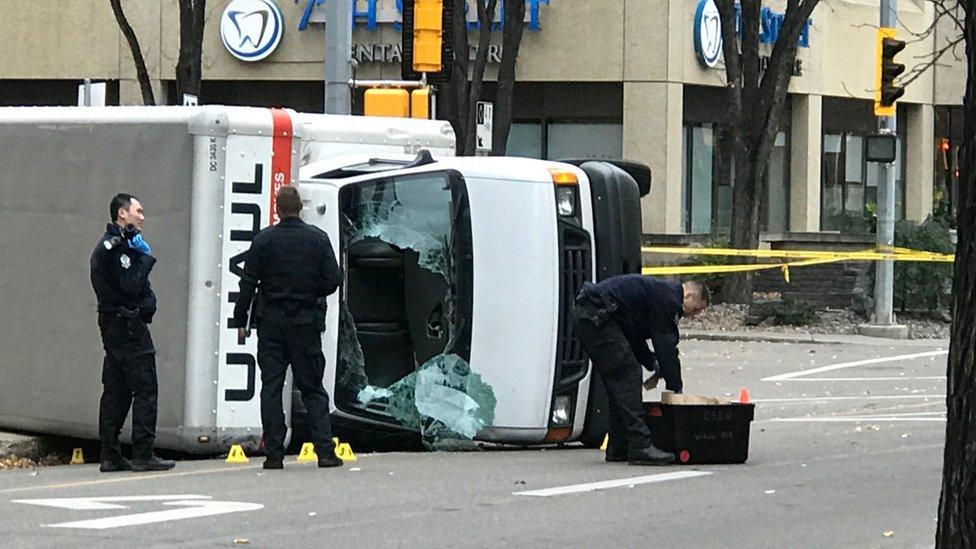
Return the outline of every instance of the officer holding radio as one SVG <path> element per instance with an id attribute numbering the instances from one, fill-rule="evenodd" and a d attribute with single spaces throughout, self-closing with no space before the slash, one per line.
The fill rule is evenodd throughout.
<path id="1" fill-rule="evenodd" d="M 101 443 L 101 471 L 159 471 L 174 468 L 175 462 L 161 460 L 153 455 L 157 414 L 158 393 L 154 344 L 148 327 L 156 311 L 156 297 L 150 286 L 149 275 L 156 262 L 150 247 L 140 233 L 145 219 L 142 206 L 138 199 L 130 194 L 120 193 L 113 198 L 109 208 L 112 221 L 90 255 L 90 279 L 98 302 L 98 323 L 105 355 L 102 373 L 103 392 L 100 403 L 99 428 Z M 132 412 L 132 461 L 122 457 L 119 436 L 131 406 Z"/>

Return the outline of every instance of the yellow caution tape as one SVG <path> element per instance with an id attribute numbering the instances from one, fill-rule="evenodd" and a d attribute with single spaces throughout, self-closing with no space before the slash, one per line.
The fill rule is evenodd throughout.
<path id="1" fill-rule="evenodd" d="M 886 260 L 905 261 L 954 262 L 954 255 L 934 252 L 922 251 L 894 247 L 851 252 L 825 251 L 777 250 L 748 250 L 724 248 L 715 248 L 647 246 L 640 249 L 646 253 L 685 255 L 729 256 L 744 257 L 798 259 L 831 259 L 841 261 L 881 261 Z"/>
<path id="2" fill-rule="evenodd" d="M 876 249 L 853 252 L 783 250 L 746 250 L 722 248 L 672 247 L 658 247 L 648 246 L 642 248 L 642 252 L 662 254 L 720 256 L 795 259 L 799 260 L 776 263 L 675 266 L 644 267 L 641 273 L 651 275 L 712 274 L 747 272 L 774 269 L 781 269 L 786 282 L 790 282 L 789 269 L 814 265 L 845 261 L 887 261 L 943 262 L 950 263 L 954 261 L 954 255 L 892 247 L 884 247 Z"/>

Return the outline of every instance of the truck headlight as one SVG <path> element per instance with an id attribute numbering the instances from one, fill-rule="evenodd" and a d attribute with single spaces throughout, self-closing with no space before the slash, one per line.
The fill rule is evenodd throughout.
<path id="1" fill-rule="evenodd" d="M 567 217 L 571 217 L 575 215 L 576 194 L 576 187 L 572 186 L 561 186 L 556 189 L 557 212 L 560 216 Z"/>
<path id="2" fill-rule="evenodd" d="M 551 417 L 551 424 L 556 425 L 567 425 L 571 423 L 570 415 L 572 402 L 570 396 L 558 396 L 554 399 Z"/>

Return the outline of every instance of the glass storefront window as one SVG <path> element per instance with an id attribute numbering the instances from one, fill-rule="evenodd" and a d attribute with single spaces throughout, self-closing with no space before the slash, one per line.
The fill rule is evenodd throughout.
<path id="1" fill-rule="evenodd" d="M 789 141 L 788 136 L 785 132 L 779 132 L 776 138 L 770 158 L 768 170 L 767 205 L 764 226 L 765 230 L 771 232 L 787 232 L 789 225 L 790 179 L 789 175 L 790 171 Z"/>
<path id="2" fill-rule="evenodd" d="M 623 125 L 618 123 L 573 123 L 541 121 L 537 122 L 521 122 L 513 123 L 509 135 L 506 155 L 513 156 L 554 160 L 576 158 L 611 159 L 621 159 L 623 146 Z"/>
<path id="3" fill-rule="evenodd" d="M 873 231 L 874 222 L 872 218 L 876 210 L 880 172 L 876 163 L 868 162 L 864 159 L 865 135 L 856 133 L 842 133 L 823 135 L 821 211 L 821 230 L 848 233 L 863 233 Z M 891 167 L 895 175 L 895 216 L 898 220 L 904 217 L 904 193 L 902 173 L 903 143 L 899 137 L 896 153 L 896 160 Z"/>
<path id="4" fill-rule="evenodd" d="M 729 233 L 732 219 L 732 184 L 734 180 L 733 135 L 729 130 L 709 124 L 686 124 L 683 128 L 682 198 L 684 206 L 682 220 L 685 231 L 691 234 Z M 763 230 L 782 232 L 788 229 L 789 193 L 789 135 L 781 131 L 776 138 L 767 171 L 766 207 L 762 214 Z"/>
<path id="5" fill-rule="evenodd" d="M 542 151 L 542 125 L 538 123 L 513 123 L 509 135 L 506 154 L 510 156 L 534 158 L 539 159 L 543 158 Z"/>
<path id="6" fill-rule="evenodd" d="M 622 158 L 622 145 L 623 129 L 622 124 L 602 123 L 550 123 L 548 127 L 547 159 L 574 158 L 617 159 Z"/>

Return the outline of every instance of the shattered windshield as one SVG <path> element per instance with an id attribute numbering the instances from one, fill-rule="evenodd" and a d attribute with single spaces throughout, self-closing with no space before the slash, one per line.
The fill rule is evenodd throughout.
<path id="1" fill-rule="evenodd" d="M 340 314 L 339 345 L 335 394 L 337 406 L 353 413 L 418 430 L 427 448 L 451 448 L 470 443 L 480 429 L 494 421 L 495 396 L 490 386 L 470 368 L 472 281 L 472 254 L 470 212 L 463 178 L 456 174 L 432 173 L 375 180 L 344 188 L 341 194 L 342 252 L 346 281 Z"/>

